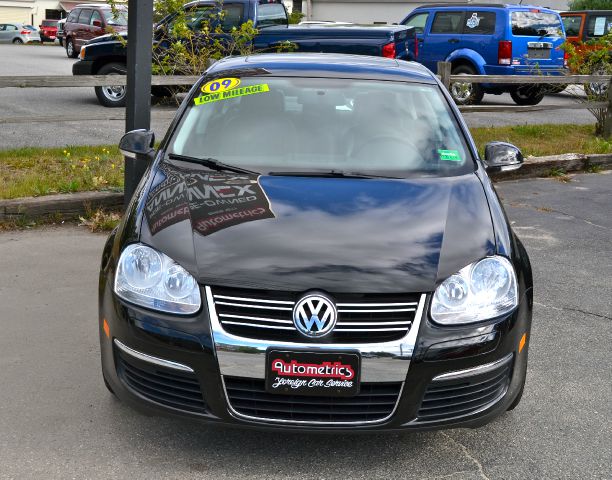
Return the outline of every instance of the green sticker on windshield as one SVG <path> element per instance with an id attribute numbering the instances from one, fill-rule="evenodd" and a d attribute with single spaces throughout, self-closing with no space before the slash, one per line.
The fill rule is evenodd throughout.
<path id="1" fill-rule="evenodd" d="M 445 150 L 439 149 L 438 151 L 440 160 L 445 161 L 447 161 L 462 162 L 462 158 L 457 150 Z"/>
<path id="2" fill-rule="evenodd" d="M 257 84 L 259 85 L 246 86 L 238 88 L 234 88 L 220 92 L 206 93 L 194 99 L 195 105 L 200 105 L 236 97 L 269 92 L 269 88 L 268 84 Z"/>

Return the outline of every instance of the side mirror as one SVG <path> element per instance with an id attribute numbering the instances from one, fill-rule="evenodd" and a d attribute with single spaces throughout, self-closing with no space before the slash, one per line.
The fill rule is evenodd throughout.
<path id="1" fill-rule="evenodd" d="M 139 129 L 128 132 L 124 134 L 119 143 L 119 149 L 124 156 L 130 158 L 137 158 L 138 155 L 142 156 L 151 157 L 154 152 L 155 135 L 151 130 Z"/>
<path id="2" fill-rule="evenodd" d="M 520 150 L 515 145 L 503 142 L 495 141 L 487 144 L 485 147 L 484 164 L 485 162 L 487 172 L 492 172 L 511 171 L 520 168 L 523 163 L 524 158 Z"/>
<path id="3" fill-rule="evenodd" d="M 92 25 L 95 27 L 102 27 L 102 22 L 99 20 L 93 20 Z"/>

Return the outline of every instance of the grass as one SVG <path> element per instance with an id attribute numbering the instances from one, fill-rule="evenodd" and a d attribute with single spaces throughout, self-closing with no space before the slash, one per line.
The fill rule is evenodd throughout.
<path id="1" fill-rule="evenodd" d="M 547 125 L 520 125 L 504 127 L 484 127 L 470 129 L 481 155 L 484 155 L 484 145 L 488 142 L 494 140 L 505 141 L 514 144 L 521 149 L 524 156 L 545 156 L 566 153 L 599 154 L 612 153 L 612 140 L 607 141 L 595 136 L 595 125 L 555 125 L 549 124 Z"/>
<path id="2" fill-rule="evenodd" d="M 124 164 L 123 158 L 116 146 L 75 146 L 63 148 L 48 148 L 32 147 L 0 151 L 0 198 L 6 199 L 83 191 L 122 189 Z"/>
<path id="3" fill-rule="evenodd" d="M 116 146 L 74 146 L 63 148 L 25 148 L 9 150 L 0 150 L 0 199 L 6 199 L 83 191 L 110 190 L 121 190 L 123 186 L 124 160 Z M 541 156 L 565 153 L 612 153 L 612 142 L 596 137 L 593 125 L 518 125 L 520 126 L 472 128 L 471 132 L 482 155 L 486 143 L 493 140 L 507 141 L 518 146 L 525 156 Z"/>

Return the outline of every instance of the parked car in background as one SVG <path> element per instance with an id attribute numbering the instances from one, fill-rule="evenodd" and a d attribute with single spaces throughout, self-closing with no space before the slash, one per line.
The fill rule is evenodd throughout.
<path id="1" fill-rule="evenodd" d="M 598 38 L 606 35 L 612 31 L 612 10 L 590 10 L 586 11 L 574 11 L 562 12 L 561 15 L 565 30 L 567 40 L 572 43 L 584 42 Z"/>
<path id="2" fill-rule="evenodd" d="M 286 9 L 280 0 L 225 0 L 222 5 L 223 13 L 223 30 L 228 31 L 250 20 L 259 31 L 254 40 L 254 48 L 257 52 L 274 50 L 276 46 L 288 40 L 296 45 L 298 52 L 348 53 L 411 60 L 412 56 L 407 47 L 412 34 L 406 27 L 395 25 L 373 25 L 369 26 L 340 23 L 318 23 L 302 25 L 289 25 Z M 73 65 L 73 75 L 112 74 L 125 74 L 127 50 L 124 42 L 111 35 L 107 35 L 88 42 L 78 56 L 82 59 Z M 185 5 L 184 9 L 189 9 L 191 18 L 189 27 L 195 31 L 200 30 L 204 19 L 210 18 L 211 12 L 215 12 L 219 4 L 213 0 L 191 2 Z M 101 104 L 108 107 L 122 107 L 125 103 L 125 88 L 121 86 L 96 87 L 96 94 Z M 156 26 L 154 32 L 154 41 L 159 48 L 164 48 L 169 28 L 174 18 L 170 16 L 161 20 Z"/>
<path id="3" fill-rule="evenodd" d="M 16 23 L 4 23 L 0 24 L 0 43 L 24 44 L 34 42 L 41 42 L 41 38 L 38 32 L 33 29 L 29 29 L 25 24 L 14 22 Z"/>
<path id="4" fill-rule="evenodd" d="M 565 40 L 564 30 L 559 14 L 549 8 L 520 5 L 465 4 L 419 6 L 407 16 L 400 24 L 416 28 L 416 60 L 436 73 L 439 60 L 452 63 L 452 74 L 485 75 L 561 75 L 565 73 L 565 54 L 559 47 Z M 481 101 L 485 93 L 498 94 L 509 92 L 518 105 L 535 105 L 543 99 L 545 89 L 537 85 L 519 85 L 475 84 L 464 82 L 454 82 L 451 86 L 452 95 L 457 104 L 475 104 Z"/>
<path id="5" fill-rule="evenodd" d="M 63 46 L 64 32 L 64 27 L 67 19 L 63 19 L 58 21 L 57 28 L 57 38 L 60 46 Z"/>
<path id="6" fill-rule="evenodd" d="M 109 5 L 103 4 L 82 4 L 76 6 L 70 13 L 64 26 L 64 31 L 65 45 L 67 56 L 71 58 L 76 58 L 82 46 L 88 41 L 100 36 L 107 34 L 110 28 L 117 32 L 127 31 L 127 8 L 123 6 L 118 6 L 119 14 L 116 18 Z"/>
<path id="7" fill-rule="evenodd" d="M 57 28 L 58 20 L 43 20 L 39 27 L 39 33 L 41 38 L 41 42 L 47 41 L 54 42 L 57 36 Z"/>
<path id="8" fill-rule="evenodd" d="M 562 12 L 561 14 L 566 32 L 567 41 L 576 45 L 578 50 L 585 54 L 585 59 L 589 52 L 603 48 L 601 46 L 593 45 L 592 42 L 604 37 L 612 32 L 612 10 L 590 10 L 588 11 L 578 11 Z M 592 82 L 584 85 L 585 91 L 588 95 L 592 96 L 605 98 L 609 86 L 608 82 Z M 606 75 L 611 73 L 610 62 L 612 58 L 612 51 L 610 51 L 606 61 L 603 59 L 588 73 Z"/>

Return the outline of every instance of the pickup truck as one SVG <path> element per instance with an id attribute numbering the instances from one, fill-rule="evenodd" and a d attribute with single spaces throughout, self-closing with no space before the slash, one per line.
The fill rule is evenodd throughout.
<path id="1" fill-rule="evenodd" d="M 273 51 L 278 44 L 289 41 L 297 45 L 297 52 L 320 52 L 380 56 L 405 60 L 413 60 L 409 47 L 414 39 L 413 30 L 405 26 L 395 25 L 314 24 L 308 25 L 289 25 L 287 12 L 281 0 L 225 0 L 221 7 L 224 13 L 221 27 L 226 31 L 251 19 L 258 31 L 253 44 L 255 51 Z M 105 35 L 89 41 L 80 51 L 79 60 L 73 66 L 73 75 L 90 75 L 125 74 L 127 53 L 124 41 L 117 39 L 116 35 Z M 125 105 L 125 88 L 118 86 L 96 87 L 96 94 L 100 103 L 107 107 L 120 107 Z M 213 0 L 198 1 L 187 3 L 183 8 L 188 9 L 192 28 L 196 31 L 208 12 L 220 6 Z M 169 16 L 159 22 L 154 28 L 154 43 L 158 49 L 164 47 L 162 39 L 172 23 L 173 17 Z M 128 34 L 121 34 L 126 40 Z"/>

